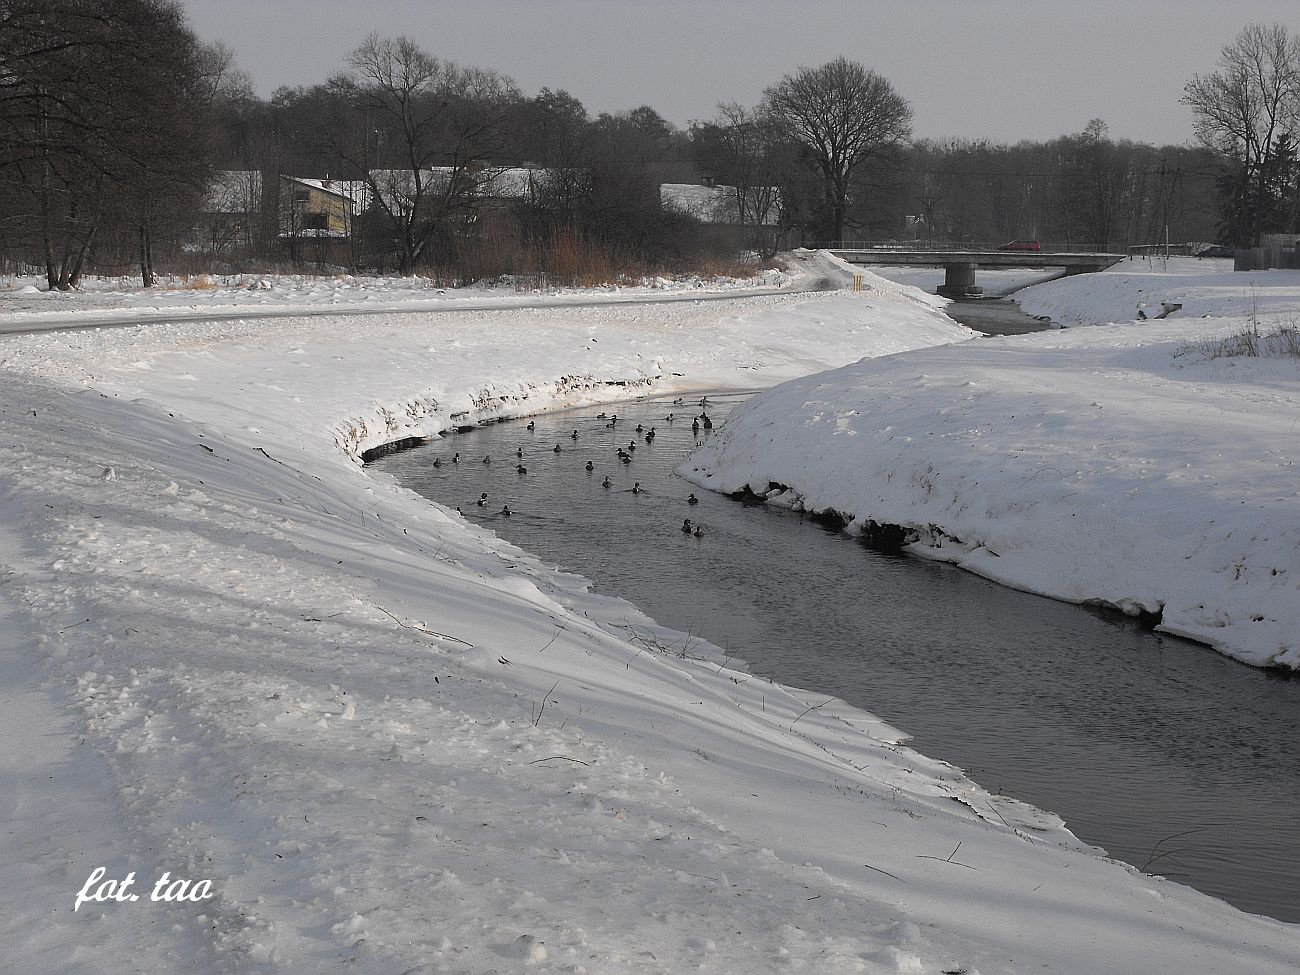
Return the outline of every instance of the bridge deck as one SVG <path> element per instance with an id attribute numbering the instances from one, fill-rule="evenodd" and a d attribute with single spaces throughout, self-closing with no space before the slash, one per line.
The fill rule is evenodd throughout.
<path id="1" fill-rule="evenodd" d="M 1123 254 L 1002 251 L 909 250 L 889 248 L 831 250 L 834 255 L 854 264 L 945 266 L 966 264 L 984 267 L 1062 267 L 1076 269 L 1102 270 L 1126 258 Z"/>

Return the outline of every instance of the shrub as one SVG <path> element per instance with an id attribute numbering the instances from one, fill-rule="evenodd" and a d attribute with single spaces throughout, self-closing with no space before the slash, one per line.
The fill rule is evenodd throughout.
<path id="1" fill-rule="evenodd" d="M 1194 351 L 1204 360 L 1238 357 L 1267 358 L 1300 358 L 1300 329 L 1293 323 L 1284 324 L 1271 331 L 1262 331 L 1257 321 L 1253 321 L 1242 329 L 1220 338 L 1203 341 L 1183 351 Z"/>

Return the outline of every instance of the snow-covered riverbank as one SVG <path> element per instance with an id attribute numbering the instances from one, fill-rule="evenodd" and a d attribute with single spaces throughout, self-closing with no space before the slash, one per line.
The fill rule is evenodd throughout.
<path id="1" fill-rule="evenodd" d="M 1300 272 L 1205 273 L 1186 262 L 1165 273 L 1118 269 L 1039 285 L 1018 296 L 1025 311 L 1095 324 L 1127 307 L 1129 323 L 988 340 L 859 363 L 794 381 L 751 401 L 688 466 L 693 479 L 720 491 L 748 489 L 809 510 L 839 512 L 856 532 L 870 521 L 905 526 L 915 552 L 951 561 L 1006 584 L 1076 602 L 1095 602 L 1160 615 L 1160 629 L 1199 640 L 1250 664 L 1300 669 L 1300 496 L 1296 426 L 1300 411 L 1300 357 L 1215 357 L 1216 341 L 1256 323 L 1263 334 L 1300 318 Z M 1184 306 L 1166 320 L 1134 322 L 1139 306 L 1158 308 L 1165 302 Z"/>
<path id="2" fill-rule="evenodd" d="M 431 966 L 452 971 L 751 972 L 804 968 L 833 972 L 1287 972 L 1300 963 L 1300 933 L 1096 856 L 1046 815 L 978 789 L 956 770 L 913 753 L 871 716 L 673 651 L 676 637 L 443 510 L 356 466 L 361 449 L 452 425 L 620 398 L 653 380 L 656 389 L 760 386 L 876 355 L 966 338 L 923 300 L 886 290 L 873 294 L 779 295 L 700 305 L 469 313 L 434 321 L 418 315 L 144 327 L 0 341 L 3 478 L 0 729 L 5 734 L 0 930 L 8 961 L 27 971 L 406 971 Z M 118 879 L 135 870 L 140 903 L 72 904 L 95 866 Z M 161 872 L 212 881 L 215 897 L 199 905 L 152 903 L 147 895 Z M 627 620 L 660 641 L 628 642 Z"/>

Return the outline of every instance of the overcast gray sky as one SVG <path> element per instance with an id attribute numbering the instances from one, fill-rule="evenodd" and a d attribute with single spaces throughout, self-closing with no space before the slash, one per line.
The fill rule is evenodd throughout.
<path id="1" fill-rule="evenodd" d="M 410 35 L 436 56 L 501 71 L 531 95 L 542 87 L 568 89 L 594 114 L 649 104 L 677 125 L 712 117 L 718 100 L 755 104 L 765 87 L 802 65 L 818 65 L 841 54 L 867 65 L 888 78 L 915 108 L 915 135 L 985 137 L 998 141 L 1047 138 L 1080 130 L 1095 116 L 1108 122 L 1112 136 L 1177 144 L 1193 139 L 1188 112 L 1177 100 L 1192 74 L 1213 70 L 1220 47 L 1250 21 L 1279 22 L 1300 33 L 1300 4 L 1295 0 L 801 0 L 630 0 L 618 3 L 595 0 L 183 0 L 200 37 L 228 42 L 263 96 L 282 85 L 315 84 L 342 67 L 345 55 L 369 32 Z"/>

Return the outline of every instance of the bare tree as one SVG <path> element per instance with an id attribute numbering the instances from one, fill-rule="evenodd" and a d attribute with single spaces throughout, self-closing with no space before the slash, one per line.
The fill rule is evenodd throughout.
<path id="1" fill-rule="evenodd" d="M 790 146 L 772 117 L 761 110 L 748 109 L 736 103 L 720 103 L 715 121 L 694 126 L 691 132 L 692 144 L 698 161 L 706 171 L 730 189 L 732 196 L 729 209 L 742 226 L 751 228 L 753 246 L 766 258 L 775 255 L 786 218 L 781 185 L 787 182 L 791 167 Z"/>
<path id="2" fill-rule="evenodd" d="M 1107 125 L 1102 119 L 1092 119 L 1081 134 L 1064 139 L 1063 175 L 1066 180 L 1064 196 L 1090 247 L 1103 252 L 1117 243 L 1129 243 L 1139 224 L 1136 218 L 1142 206 L 1147 174 L 1154 173 L 1154 150 L 1125 140 L 1117 143 L 1110 139 Z"/>
<path id="3" fill-rule="evenodd" d="M 823 232 L 837 240 L 842 239 L 852 180 L 865 163 L 905 144 L 910 137 L 913 110 L 885 78 L 860 64 L 841 57 L 817 68 L 802 68 L 765 91 L 765 106 L 790 138 L 802 146 L 821 176 L 823 191 Z"/>
<path id="4" fill-rule="evenodd" d="M 1300 40 L 1281 25 L 1251 24 L 1221 50 L 1218 72 L 1195 77 L 1185 87 L 1182 102 L 1191 106 L 1197 138 L 1232 161 L 1235 171 L 1231 188 L 1235 201 L 1234 237 L 1239 245 L 1256 244 L 1259 231 L 1257 213 L 1280 137 L 1296 135 L 1300 125 Z"/>
<path id="5" fill-rule="evenodd" d="M 476 168 L 503 149 L 504 121 L 521 97 L 512 80 L 491 71 L 462 67 L 430 55 L 409 37 L 385 38 L 372 34 L 349 57 L 351 72 L 334 80 L 333 86 L 352 109 L 370 121 L 361 128 L 361 144 L 339 140 L 336 147 L 368 189 L 368 202 L 372 211 L 382 215 L 395 243 L 400 274 L 412 274 L 440 233 L 445 238 L 458 222 L 470 218 L 479 184 L 491 176 L 480 176 Z M 358 127 L 350 123 L 342 131 L 355 134 Z M 389 166 L 375 165 L 383 159 Z"/>
<path id="6" fill-rule="evenodd" d="M 544 169 L 538 176 L 535 196 L 521 208 L 529 233 L 542 239 L 553 238 L 560 230 L 573 230 L 578 222 L 581 208 L 590 195 L 591 124 L 585 108 L 580 101 L 566 91 L 542 88 L 537 96 L 525 103 L 519 115 L 520 126 L 519 141 L 525 159 L 541 164 Z"/>
<path id="7" fill-rule="evenodd" d="M 152 238 L 160 229 L 170 232 L 184 222 L 208 182 L 210 170 L 196 41 L 179 6 L 170 0 L 117 0 L 111 5 L 98 0 L 2 0 L 0 16 L 0 171 L 23 190 L 23 227 L 37 240 L 50 288 L 75 288 L 93 248 L 109 241 L 121 249 L 128 234 L 136 240 L 143 283 L 152 284 Z"/>
<path id="8" fill-rule="evenodd" d="M 253 97 L 253 86 L 251 78 L 244 70 L 238 67 L 235 52 L 224 42 L 219 41 L 209 44 L 201 44 L 196 52 L 197 68 L 201 81 L 201 91 L 210 108 L 221 100 L 240 102 L 247 101 Z"/>

